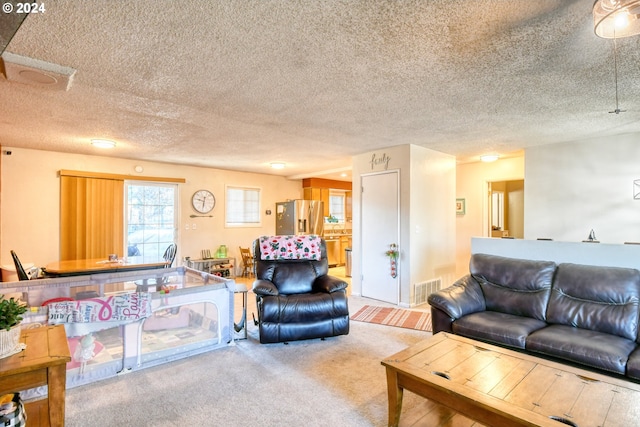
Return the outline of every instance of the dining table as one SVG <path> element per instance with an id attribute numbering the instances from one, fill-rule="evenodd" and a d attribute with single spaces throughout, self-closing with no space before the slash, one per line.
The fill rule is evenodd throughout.
<path id="1" fill-rule="evenodd" d="M 132 271 L 154 269 L 164 268 L 168 267 L 169 262 L 163 259 L 146 259 L 140 256 L 134 256 L 115 260 L 111 260 L 103 258 L 83 259 L 55 261 L 47 264 L 43 271 L 45 277 L 59 277 L 85 275 L 113 272 Z"/>

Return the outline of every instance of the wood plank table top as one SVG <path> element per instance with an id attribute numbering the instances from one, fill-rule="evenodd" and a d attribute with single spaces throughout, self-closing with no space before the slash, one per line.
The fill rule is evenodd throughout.
<path id="1" fill-rule="evenodd" d="M 0 395 L 16 392 L 48 384 L 48 395 L 44 405 L 24 405 L 30 426 L 64 426 L 65 415 L 66 365 L 71 359 L 64 326 L 56 325 L 22 330 L 20 341 L 26 344 L 26 348 L 19 353 L 0 359 Z M 42 408 L 44 415 L 40 418 L 38 411 L 34 412 L 32 408 Z"/>
<path id="2" fill-rule="evenodd" d="M 51 276 L 69 276 L 87 274 L 94 274 L 108 272 L 130 271 L 139 270 L 163 268 L 168 265 L 168 261 L 152 261 L 141 259 L 137 257 L 129 257 L 127 261 L 121 260 L 111 262 L 105 259 L 90 259 L 68 260 L 53 262 L 46 265 L 45 270 L 46 275 Z"/>
<path id="3" fill-rule="evenodd" d="M 440 333 L 382 361 L 387 373 L 389 405 L 389 426 L 398 426 L 402 402 L 402 391 L 406 389 L 450 408 L 472 419 L 489 426 L 541 426 L 558 427 L 562 425 L 571 425 L 580 427 L 617 426 L 630 426 L 639 425 L 640 413 L 640 384 L 622 379 L 585 370 L 446 333 Z"/>

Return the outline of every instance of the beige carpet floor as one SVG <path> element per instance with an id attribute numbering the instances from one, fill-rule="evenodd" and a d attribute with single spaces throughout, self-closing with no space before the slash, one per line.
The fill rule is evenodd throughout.
<path id="1" fill-rule="evenodd" d="M 248 318 L 248 338 L 221 349 L 67 390 L 66 402 L 66 423 L 67 427 L 108 426 L 252 426 L 387 426 L 387 395 L 385 371 L 380 361 L 432 335 L 428 332 L 353 321 L 348 336 L 266 345 L 259 344 L 257 327 L 250 320 L 255 308 L 255 296 L 249 291 Z M 425 412 L 434 411 L 434 405 L 409 392 L 405 392 L 401 426 L 430 425 L 423 417 Z M 355 313 L 366 304 L 379 304 L 378 302 L 355 296 L 349 298 L 350 313 Z M 241 300 L 236 299 L 236 307 L 241 306 Z"/>
<path id="2" fill-rule="evenodd" d="M 66 401 L 66 425 L 82 427 L 102 425 L 159 426 L 193 425 L 202 426 L 383 426 L 387 424 L 387 400 L 385 372 L 381 360 L 431 335 L 427 332 L 352 321 L 349 335 L 321 340 L 310 340 L 280 344 L 259 345 L 257 326 L 249 324 L 249 339 L 238 341 L 232 346 L 68 390 Z M 424 399 L 406 392 L 404 410 L 409 411 Z M 352 309 L 357 309 L 359 297 L 351 297 Z"/>

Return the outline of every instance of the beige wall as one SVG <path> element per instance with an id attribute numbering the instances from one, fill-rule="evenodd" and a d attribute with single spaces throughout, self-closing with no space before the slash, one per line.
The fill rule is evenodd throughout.
<path id="1" fill-rule="evenodd" d="M 471 252 L 471 237 L 480 237 L 488 235 L 488 182 L 495 181 L 506 181 L 524 179 L 524 157 L 502 159 L 491 163 L 484 163 L 480 162 L 458 165 L 456 176 L 456 197 L 466 199 L 466 215 L 456 215 L 456 276 L 460 277 L 468 273 L 468 265 Z"/>
<path id="2" fill-rule="evenodd" d="M 409 292 L 413 293 L 415 284 L 432 280 L 440 279 L 443 285 L 448 285 L 456 279 L 455 245 L 456 223 L 455 205 L 456 189 L 456 166 L 455 157 L 422 147 L 411 145 L 411 197 L 409 234 L 411 251 L 411 271 Z M 412 294 L 410 302 L 415 303 L 416 297 Z"/>
<path id="3" fill-rule="evenodd" d="M 270 208 L 273 213 L 277 201 L 302 197 L 302 184 L 300 180 L 290 180 L 276 176 L 170 164 L 146 162 L 98 156 L 91 156 L 3 147 L 3 150 L 10 150 L 13 154 L 0 156 L 2 191 L 0 195 L 0 262 L 4 265 L 12 265 L 10 250 L 15 250 L 23 262 L 33 262 L 38 267 L 59 259 L 59 179 L 57 173 L 62 169 L 144 176 L 160 176 L 186 179 L 186 183 L 178 186 L 180 195 L 178 241 L 178 259 L 188 256 L 198 259 L 201 249 L 216 250 L 221 243 L 227 245 L 230 256 L 234 256 L 241 262 L 238 246 L 249 246 L 257 236 L 275 233 L 275 215 L 266 216 L 265 211 Z M 225 197 L 225 185 L 249 186 L 262 188 L 262 228 L 225 228 L 224 221 Z M 197 189 L 210 189 L 216 197 L 216 205 L 213 212 L 214 218 L 189 218 L 193 211 L 190 205 L 190 197 Z M 140 174 L 133 172 L 136 165 L 142 165 L 145 171 Z"/>
<path id="4" fill-rule="evenodd" d="M 12 152 L 12 156 L 0 155 L 1 190 L 0 197 L 0 259 L 1 265 L 12 265 L 9 250 L 14 249 L 24 262 L 32 262 L 39 266 L 59 259 L 59 179 L 56 173 L 61 169 L 80 170 L 146 176 L 157 176 L 185 178 L 187 183 L 179 185 L 180 197 L 179 257 L 189 256 L 198 257 L 201 249 L 216 249 L 221 244 L 228 245 L 230 256 L 236 256 L 239 263 L 238 245 L 248 246 L 258 235 L 275 233 L 275 217 L 265 215 L 265 209 L 275 210 L 275 202 L 302 197 L 302 181 L 268 175 L 104 157 L 71 154 L 2 147 Z M 456 278 L 467 273 L 471 237 L 486 235 L 485 227 L 487 210 L 485 192 L 488 181 L 524 179 L 524 157 L 519 157 L 490 163 L 458 164 L 456 176 L 456 197 L 466 198 L 466 215 L 455 217 L 456 243 Z M 224 185 L 241 185 L 261 187 L 263 191 L 262 228 L 224 228 Z M 217 203 L 213 212 L 214 218 L 188 218 L 193 212 L 190 206 L 190 196 L 199 188 L 208 188 L 216 194 Z M 141 175 L 134 172 L 134 165 L 143 165 L 144 171 Z M 196 230 L 190 229 L 195 222 Z"/>
<path id="5" fill-rule="evenodd" d="M 597 240 L 604 244 L 620 244 L 626 242 L 640 242 L 640 229 L 638 225 L 640 198 L 637 194 L 640 172 L 638 165 L 640 158 L 640 133 L 632 133 L 564 143 L 545 145 L 526 149 L 525 206 L 525 239 L 550 238 L 556 241 L 580 242 L 589 236 L 590 230 L 594 230 Z"/>
<path id="6" fill-rule="evenodd" d="M 361 176 L 386 170 L 398 170 L 400 175 L 400 245 L 399 280 L 400 292 L 399 299 L 401 307 L 414 305 L 413 285 L 419 282 L 440 277 L 446 285 L 453 280 L 455 267 L 455 157 L 414 145 L 400 145 L 362 154 L 353 158 L 353 250 L 352 293 L 359 295 L 362 291 L 362 234 L 367 233 L 375 233 L 375 230 L 362 230 L 361 225 L 361 195 L 355 190 L 361 187 Z M 379 159 L 386 158 L 390 162 L 372 163 L 373 154 Z M 381 223 L 382 228 L 390 225 Z"/>

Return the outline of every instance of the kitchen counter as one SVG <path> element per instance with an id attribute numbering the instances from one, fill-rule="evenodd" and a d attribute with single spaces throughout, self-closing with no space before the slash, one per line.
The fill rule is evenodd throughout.
<path id="1" fill-rule="evenodd" d="M 347 232 L 329 232 L 325 231 L 324 235 L 323 233 L 323 237 L 325 240 L 327 239 L 345 237 L 343 236 L 351 237 L 353 233 Z"/>

